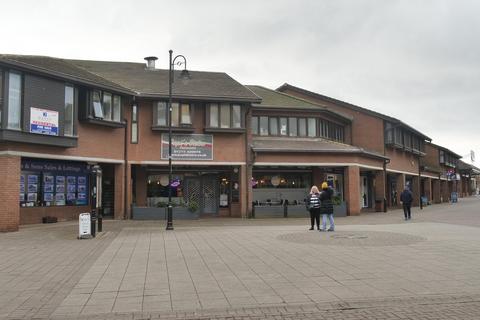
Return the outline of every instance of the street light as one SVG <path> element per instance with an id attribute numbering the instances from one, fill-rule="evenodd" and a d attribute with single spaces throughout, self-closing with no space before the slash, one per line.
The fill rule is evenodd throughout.
<path id="1" fill-rule="evenodd" d="M 172 201 L 171 203 L 172 183 L 172 170 L 173 172 L 172 163 L 172 85 L 174 81 L 174 67 L 177 59 L 183 59 L 183 61 L 179 60 L 177 63 L 178 67 L 184 64 L 184 69 L 181 74 L 181 77 L 187 79 L 190 77 L 186 68 L 187 63 L 186 59 L 183 55 L 179 55 L 175 56 L 172 61 L 173 50 L 169 50 L 169 91 L 168 114 L 168 158 L 169 174 L 168 195 L 167 218 L 167 223 L 166 230 L 173 230 Z"/>

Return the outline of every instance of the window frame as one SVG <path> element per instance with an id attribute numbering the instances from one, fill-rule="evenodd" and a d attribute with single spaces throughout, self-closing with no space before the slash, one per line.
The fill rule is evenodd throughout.
<path id="1" fill-rule="evenodd" d="M 103 121 L 111 123 L 116 123 L 121 124 L 122 122 L 123 109 L 122 106 L 122 96 L 114 93 L 110 91 L 107 91 L 99 89 L 94 89 L 89 91 L 90 116 L 97 120 Z M 105 102 L 106 96 L 110 96 L 110 118 L 107 117 L 105 106 Z M 118 120 L 114 120 L 118 117 L 115 114 L 115 107 L 114 102 L 117 98 L 119 102 L 119 111 Z M 94 98 L 95 93 L 99 93 L 99 102 L 100 106 L 96 106 L 95 97 Z M 102 115 L 96 113 L 101 110 Z"/>
<path id="2" fill-rule="evenodd" d="M 21 131 L 23 130 L 23 111 L 22 113 L 24 96 L 23 98 L 24 91 L 24 78 L 23 73 L 11 70 L 8 71 L 7 92 L 8 92 L 7 96 L 6 111 L 7 109 L 6 116 L 5 127 L 10 130 Z M 11 113 L 11 108 L 10 104 L 11 100 L 11 93 L 10 89 L 11 83 L 11 75 L 13 74 L 19 76 L 20 82 L 19 87 L 20 85 L 19 101 L 19 105 L 18 128 L 9 126 L 10 115 Z"/>
<path id="3" fill-rule="evenodd" d="M 138 144 L 139 137 L 138 135 L 139 131 L 138 122 L 138 106 L 135 102 L 132 106 L 131 119 L 131 130 L 130 134 L 131 138 L 130 143 L 133 144 Z M 135 140 L 134 137 L 134 131 L 135 133 Z"/>
<path id="4" fill-rule="evenodd" d="M 76 113 L 76 90 L 74 85 L 67 83 L 65 85 L 64 110 L 63 111 L 64 118 L 63 121 L 63 135 L 69 137 L 75 137 L 76 135 L 75 115 Z M 71 88 L 72 92 L 72 96 L 71 115 L 71 133 L 69 134 L 66 133 L 67 123 L 66 118 L 67 120 L 67 88 Z"/>
<path id="5" fill-rule="evenodd" d="M 245 114 L 242 107 L 243 105 L 239 103 L 223 102 L 211 102 L 207 103 L 205 121 L 205 128 L 207 131 L 210 130 L 230 131 L 232 132 L 245 131 Z M 226 106 L 228 106 L 228 111 L 229 117 L 228 122 L 228 126 L 222 126 L 222 116 L 226 109 Z M 234 120 L 235 109 L 238 107 L 239 114 L 239 126 L 234 125 L 237 123 Z M 215 126 L 212 125 L 212 115 L 215 114 L 216 116 L 217 125 Z M 215 105 L 217 110 L 213 114 L 211 106 Z M 224 110 L 222 113 L 222 109 Z"/>
<path id="6" fill-rule="evenodd" d="M 193 103 L 182 101 L 172 101 L 172 129 L 185 128 L 191 128 L 193 121 Z M 152 112 L 153 110 L 152 121 L 152 127 L 155 128 L 164 129 L 169 127 L 169 102 L 164 100 L 157 100 L 153 101 L 153 105 Z M 188 105 L 189 116 L 190 122 L 182 123 L 182 108 L 184 105 Z M 165 112 L 164 116 L 165 124 L 159 124 L 160 115 L 158 108 L 159 104 L 163 104 L 165 107 Z M 173 119 L 175 114 L 177 112 L 176 120 Z M 176 111 L 173 109 L 177 109 Z"/>

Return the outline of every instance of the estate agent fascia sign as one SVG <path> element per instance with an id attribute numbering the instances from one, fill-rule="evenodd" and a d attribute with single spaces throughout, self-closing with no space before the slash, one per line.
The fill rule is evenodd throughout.
<path id="1" fill-rule="evenodd" d="M 213 135 L 197 134 L 176 134 L 172 136 L 172 160 L 213 160 Z M 161 159 L 168 159 L 169 147 L 169 143 L 168 134 L 162 134 L 161 153 Z"/>
<path id="2" fill-rule="evenodd" d="M 59 113 L 56 111 L 44 109 L 36 108 L 31 107 L 30 110 L 30 132 L 33 133 L 48 135 L 58 136 L 58 123 Z"/>

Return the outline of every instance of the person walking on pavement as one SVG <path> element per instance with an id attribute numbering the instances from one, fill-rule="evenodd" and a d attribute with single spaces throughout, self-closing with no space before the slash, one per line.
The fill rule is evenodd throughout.
<path id="1" fill-rule="evenodd" d="M 405 186 L 405 188 L 403 192 L 401 193 L 400 198 L 401 204 L 402 202 L 404 212 L 405 220 L 410 220 L 411 218 L 411 205 L 413 200 L 413 196 L 411 191 L 410 191 L 408 186 Z"/>
<path id="2" fill-rule="evenodd" d="M 318 230 L 320 230 L 320 221 L 319 223 L 320 215 L 320 194 L 317 186 L 313 185 L 311 189 L 310 193 L 307 197 L 306 206 L 307 204 L 307 209 L 310 213 L 311 224 L 311 228 L 308 230 L 314 230 L 314 225 L 316 224 Z"/>
<path id="3" fill-rule="evenodd" d="M 327 182 L 323 182 L 321 188 L 322 186 L 322 191 L 320 195 L 321 206 L 320 207 L 320 212 L 322 215 L 322 227 L 321 231 L 334 231 L 335 229 L 334 221 L 333 216 L 333 204 L 332 199 L 333 193 L 333 189 L 328 186 Z M 326 230 L 327 217 L 328 217 L 330 226 L 328 230 Z"/>

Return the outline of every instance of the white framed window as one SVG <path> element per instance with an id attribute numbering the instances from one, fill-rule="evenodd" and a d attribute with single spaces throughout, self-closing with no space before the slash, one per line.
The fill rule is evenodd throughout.
<path id="1" fill-rule="evenodd" d="M 287 118 L 281 118 L 279 119 L 280 125 L 280 135 L 285 136 L 289 135 L 288 134 L 288 125 Z"/>
<path id="2" fill-rule="evenodd" d="M 269 125 L 270 135 L 278 135 L 278 119 L 275 117 L 269 117 Z"/>
<path id="3" fill-rule="evenodd" d="M 158 102 L 156 102 L 156 117 L 154 117 L 154 125 L 161 126 L 167 126 L 167 103 L 162 101 Z"/>
<path id="4" fill-rule="evenodd" d="M 289 132 L 289 136 L 296 136 L 298 135 L 297 130 L 297 118 L 291 117 L 289 117 L 288 120 Z"/>

